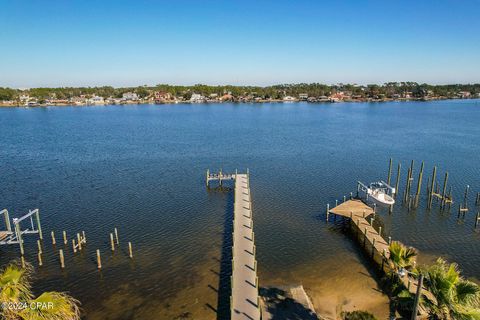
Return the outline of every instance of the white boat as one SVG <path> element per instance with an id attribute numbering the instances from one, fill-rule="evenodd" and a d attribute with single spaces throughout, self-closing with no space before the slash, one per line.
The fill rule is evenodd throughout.
<path id="1" fill-rule="evenodd" d="M 371 183 L 367 186 L 359 181 L 358 184 L 358 190 L 364 191 L 367 202 L 369 199 L 380 205 L 390 206 L 394 204 L 395 202 L 393 195 L 395 194 L 396 190 L 385 182 L 381 181 L 375 182 Z"/>

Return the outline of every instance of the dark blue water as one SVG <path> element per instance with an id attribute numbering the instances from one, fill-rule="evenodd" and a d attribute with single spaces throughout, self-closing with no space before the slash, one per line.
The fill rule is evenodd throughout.
<path id="1" fill-rule="evenodd" d="M 263 286 L 278 280 L 310 283 L 331 277 L 335 268 L 361 268 L 363 263 L 358 247 L 344 232 L 341 222 L 327 225 L 324 221 L 325 204 L 334 202 L 355 189 L 357 180 L 369 181 L 386 178 L 389 157 L 396 162 L 402 162 L 402 193 L 409 160 L 415 160 L 415 181 L 421 161 L 425 161 L 424 187 L 434 165 L 438 165 L 438 176 L 441 183 L 445 171 L 449 172 L 455 203 L 450 213 L 440 211 L 436 204 L 430 212 L 425 209 L 425 191 L 419 209 L 409 212 L 398 204 L 392 214 L 382 212 L 381 221 L 387 234 L 419 249 L 424 262 L 439 256 L 458 262 L 466 277 L 480 279 L 480 232 L 474 232 L 474 194 L 480 190 L 480 100 L 456 101 L 389 103 L 154 105 L 81 107 L 15 108 L 0 109 L 0 200 L 0 206 L 9 210 L 12 216 L 18 216 L 34 208 L 40 208 L 45 236 L 44 247 L 44 266 L 36 269 L 35 289 L 67 291 L 82 301 L 85 316 L 90 319 L 143 319 L 148 318 L 169 319 L 177 317 L 215 318 L 222 301 L 217 300 L 221 271 L 222 245 L 229 245 L 226 235 L 232 199 L 230 192 L 206 191 L 204 179 L 205 170 L 221 168 L 225 171 L 250 169 L 260 281 Z M 74 233 L 85 230 L 88 241 L 86 249 L 74 256 L 69 246 L 66 250 L 66 270 L 59 269 L 57 253 L 63 244 L 52 247 L 49 235 L 55 229 L 59 243 L 62 230 L 67 230 L 70 240 Z M 470 185 L 470 211 L 464 220 L 458 220 L 456 212 L 466 184 Z M 16 246 L 2 246 L 0 250 L 1 264 L 20 256 Z M 36 265 L 36 237 L 26 238 L 26 259 Z M 120 247 L 112 254 L 109 249 L 109 234 L 116 226 L 120 234 Z M 104 268 L 98 273 L 95 262 L 95 251 L 98 247 L 102 252 Z M 133 242 L 135 259 L 131 262 L 126 251 L 128 241 Z"/>

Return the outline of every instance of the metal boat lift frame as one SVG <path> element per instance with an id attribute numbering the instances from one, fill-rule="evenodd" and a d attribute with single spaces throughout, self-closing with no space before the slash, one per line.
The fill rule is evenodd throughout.
<path id="1" fill-rule="evenodd" d="M 0 235 L 2 232 L 4 236 L 0 240 L 0 245 L 19 244 L 20 250 L 22 257 L 24 254 L 23 239 L 23 235 L 30 234 L 39 234 L 39 237 L 42 241 L 43 235 L 41 225 L 39 209 L 29 210 L 29 212 L 19 218 L 13 218 L 13 231 L 10 221 L 9 214 L 8 210 L 4 209 L 0 211 L 0 215 L 4 215 L 4 221 L 6 230 L 0 230 Z M 23 230 L 22 231 L 20 223 L 30 217 L 30 227 Z M 35 216 L 35 222 L 33 221 Z"/>

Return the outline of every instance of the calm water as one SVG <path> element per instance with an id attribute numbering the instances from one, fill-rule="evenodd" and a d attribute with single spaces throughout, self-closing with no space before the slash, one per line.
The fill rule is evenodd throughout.
<path id="1" fill-rule="evenodd" d="M 450 213 L 441 213 L 436 205 L 430 213 L 424 209 L 425 191 L 420 209 L 409 213 L 398 204 L 392 214 L 381 212 L 380 219 L 387 234 L 419 249 L 422 261 L 430 261 L 439 255 L 459 263 L 466 276 L 480 280 L 480 232 L 474 232 L 474 193 L 480 190 L 480 100 L 457 101 L 393 103 L 161 105 L 0 109 L 1 205 L 17 217 L 32 208 L 40 208 L 45 236 L 44 247 L 44 266 L 36 270 L 35 289 L 68 291 L 81 301 L 86 319 L 214 319 L 228 307 L 216 291 L 225 292 L 228 269 L 222 262 L 228 260 L 232 194 L 227 191 L 207 191 L 203 182 L 206 168 L 250 169 L 260 281 L 261 285 L 304 283 L 317 308 L 326 308 L 324 304 L 349 303 L 347 298 L 329 300 L 318 298 L 333 290 L 371 290 L 375 283 L 368 275 L 368 265 L 358 247 L 346 234 L 341 220 L 327 225 L 324 221 L 325 205 L 354 190 L 356 180 L 369 181 L 386 177 L 389 156 L 397 162 L 402 162 L 402 191 L 409 160 L 416 160 L 415 180 L 421 160 L 425 161 L 425 182 L 435 164 L 439 167 L 438 176 L 442 183 L 445 170 L 449 171 L 455 199 L 461 200 L 466 183 L 471 186 L 470 201 L 471 211 L 463 222 L 456 219 L 456 204 Z M 62 230 L 67 230 L 70 239 L 74 233 L 85 230 L 88 240 L 87 249 L 75 255 L 66 248 L 66 270 L 60 270 L 56 253 L 63 245 L 52 248 L 49 235 L 55 229 L 58 241 Z M 109 234 L 115 226 L 120 231 L 120 248 L 113 255 L 109 249 Z M 2 246 L 0 250 L 1 264 L 19 256 L 18 248 Z M 26 259 L 35 262 L 36 237 L 27 237 Z M 104 268 L 100 273 L 96 268 L 95 251 L 101 248 Z M 129 260 L 126 251 L 127 241 L 133 242 L 135 259 Z"/>

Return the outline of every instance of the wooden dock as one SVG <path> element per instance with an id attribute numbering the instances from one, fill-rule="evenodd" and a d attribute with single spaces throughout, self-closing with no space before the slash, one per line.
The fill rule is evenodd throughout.
<path id="1" fill-rule="evenodd" d="M 251 196 L 249 182 L 249 172 L 247 168 L 247 174 L 238 174 L 237 170 L 234 174 L 226 174 L 221 171 L 217 173 L 212 173 L 208 170 L 206 176 L 206 183 L 208 188 L 210 181 L 218 181 L 221 186 L 223 181 L 234 181 L 234 207 L 232 261 L 231 289 L 230 306 L 232 320 L 261 320 L 261 311 L 259 297 L 259 290 L 257 272 L 256 249 L 254 239 Z"/>
<path id="2" fill-rule="evenodd" d="M 231 320 L 242 319 L 260 320 L 260 313 L 258 289 L 257 264 L 255 257 L 256 251 L 254 241 L 253 223 L 252 208 L 248 174 L 235 174 L 235 193 L 233 233 L 233 245 L 232 252 L 233 256 L 232 263 L 232 274 L 231 283 L 232 287 L 231 304 Z"/>
<path id="3" fill-rule="evenodd" d="M 381 229 L 377 231 L 372 224 L 373 219 L 375 219 L 375 211 L 369 206 L 359 199 L 350 199 L 331 209 L 327 208 L 327 220 L 329 214 L 332 214 L 344 217 L 350 219 L 353 226 L 355 226 L 357 238 L 367 252 L 371 255 L 371 259 L 380 265 L 383 272 L 385 272 L 390 268 L 386 261 L 390 256 L 389 247 L 390 238 L 386 241 L 380 233 Z M 415 295 L 417 290 L 417 281 L 409 276 L 405 276 L 400 279 L 411 294 Z M 434 296 L 422 286 L 422 294 L 436 305 L 436 300 Z M 421 309 L 419 313 L 425 314 L 426 310 Z"/>

